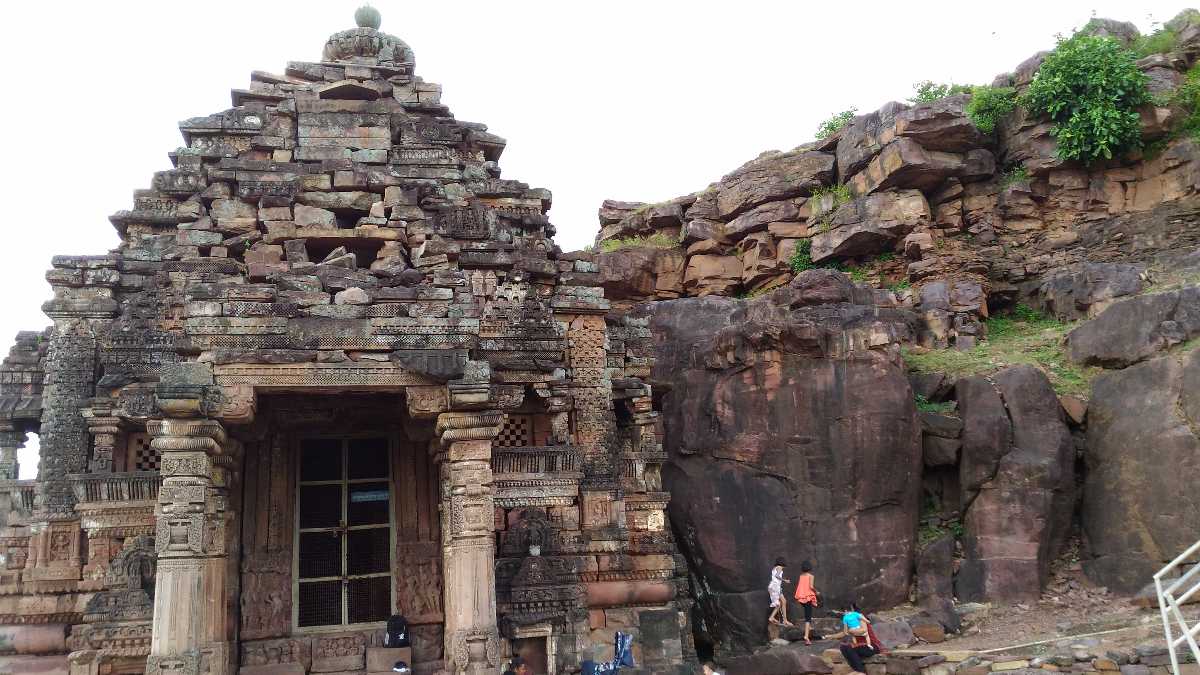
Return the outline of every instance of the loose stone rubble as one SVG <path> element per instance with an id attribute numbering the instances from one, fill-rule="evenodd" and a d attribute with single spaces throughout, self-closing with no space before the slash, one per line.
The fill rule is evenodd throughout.
<path id="1" fill-rule="evenodd" d="M 498 163 L 506 142 L 482 124 L 458 121 L 440 101 L 441 87 L 416 77 L 413 52 L 403 41 L 377 30 L 378 13 L 360 9 L 360 27 L 332 35 L 319 62 L 290 62 L 283 74 L 253 72 L 249 88 L 233 90 L 233 109 L 180 122 L 184 144 L 127 209 L 111 216 L 122 245 L 104 256 L 56 257 L 47 276 L 55 295 L 43 308 L 54 324 L 45 333 L 22 333 L 0 372 L 0 472 L 4 480 L 0 627 L 8 667 L 85 674 L 379 672 L 402 656 L 420 673 L 493 673 L 513 653 L 547 661 L 552 673 L 604 652 L 615 630 L 635 634 L 635 656 L 649 673 L 683 672 L 691 654 L 687 588 L 664 513 L 669 498 L 660 485 L 661 452 L 646 377 L 653 362 L 646 321 L 611 319 L 595 263 L 559 254 L 548 218 L 551 192 L 502 177 Z M 348 515 L 323 535 L 348 541 L 332 572 L 315 574 L 307 552 L 320 541 L 298 532 L 323 502 L 307 500 L 311 439 L 342 438 L 352 480 L 361 436 L 384 439 L 374 493 L 345 482 Z M 357 505 L 383 500 L 384 530 L 388 540 L 369 552 L 374 577 L 355 576 Z M 41 433 L 39 480 L 18 482 L 15 454 L 30 432 Z M 395 611 L 411 621 L 412 650 L 384 649 L 382 620 Z"/>

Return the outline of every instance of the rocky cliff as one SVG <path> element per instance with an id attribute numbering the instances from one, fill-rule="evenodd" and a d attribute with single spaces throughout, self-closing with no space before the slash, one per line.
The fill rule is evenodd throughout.
<path id="1" fill-rule="evenodd" d="M 981 89 L 909 104 L 893 103 L 849 119 L 833 134 L 790 150 L 766 152 L 698 192 L 662 203 L 605 201 L 594 251 L 573 254 L 592 261 L 617 315 L 649 321 L 656 361 L 652 375 L 668 458 L 662 478 L 673 494 L 669 516 L 692 573 L 701 638 L 734 651 L 761 642 L 765 627 L 767 573 L 775 556 L 813 560 L 828 601 L 881 608 L 912 599 L 950 630 L 957 628 L 953 601 L 1022 601 L 1039 597 L 1055 559 L 1075 541 L 1090 579 L 1117 592 L 1136 592 L 1156 569 L 1200 536 L 1200 506 L 1192 484 L 1200 471 L 1200 359 L 1193 350 L 1200 326 L 1200 143 L 1185 122 L 1196 110 L 1185 88 L 1200 75 L 1200 26 L 1188 11 L 1147 41 L 1131 24 L 1093 19 L 1084 31 L 1113 39 L 1120 49 L 1162 48 L 1135 61 L 1151 95 L 1137 110 L 1141 147 L 1090 163 L 1063 159 L 1054 123 L 1018 104 L 986 128 L 970 110 Z M 1021 102 L 1049 54 L 1041 52 L 991 83 Z"/>

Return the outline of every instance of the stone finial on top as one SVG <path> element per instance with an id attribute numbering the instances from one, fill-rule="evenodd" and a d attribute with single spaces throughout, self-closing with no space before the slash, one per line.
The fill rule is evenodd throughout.
<path id="1" fill-rule="evenodd" d="M 381 24 L 381 13 L 375 8 L 369 4 L 364 5 L 357 9 L 354 16 L 357 25 L 361 28 L 368 28 L 378 30 Z"/>
<path id="2" fill-rule="evenodd" d="M 411 74 L 414 64 L 413 51 L 401 40 L 378 30 L 382 20 L 380 12 L 370 5 L 364 5 L 355 12 L 356 28 L 340 32 L 330 37 L 324 49 L 323 61 L 332 62 L 341 62 L 345 61 L 380 65 L 396 68 Z"/>

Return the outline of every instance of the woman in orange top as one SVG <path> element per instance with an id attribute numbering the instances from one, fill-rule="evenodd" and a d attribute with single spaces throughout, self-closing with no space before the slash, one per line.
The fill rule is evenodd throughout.
<path id="1" fill-rule="evenodd" d="M 801 563 L 801 573 L 798 577 L 795 594 L 795 599 L 802 605 L 804 612 L 804 640 L 806 644 L 811 645 L 810 635 L 813 609 L 819 605 L 819 598 L 818 593 L 814 587 L 814 577 L 811 563 L 806 560 Z"/>

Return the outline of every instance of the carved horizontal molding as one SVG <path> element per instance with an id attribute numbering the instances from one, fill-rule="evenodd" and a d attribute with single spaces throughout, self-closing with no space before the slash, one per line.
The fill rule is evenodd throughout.
<path id="1" fill-rule="evenodd" d="M 260 365 L 238 364 L 214 366 L 214 377 L 216 384 L 223 386 L 240 385 L 252 385 L 258 390 L 301 388 L 372 388 L 433 385 L 437 383 L 416 373 L 398 367 L 390 363 L 375 363 L 352 362 L 340 363 L 264 364 Z"/>

